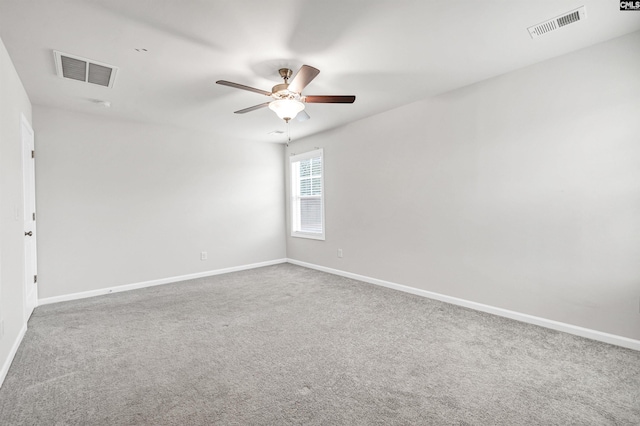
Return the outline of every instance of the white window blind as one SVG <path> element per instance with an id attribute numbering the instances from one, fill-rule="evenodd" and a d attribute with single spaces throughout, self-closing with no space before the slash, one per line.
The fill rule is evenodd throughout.
<path id="1" fill-rule="evenodd" d="M 324 240 L 324 195 L 323 172 L 323 149 L 319 149 L 290 157 L 292 224 L 292 236 Z"/>

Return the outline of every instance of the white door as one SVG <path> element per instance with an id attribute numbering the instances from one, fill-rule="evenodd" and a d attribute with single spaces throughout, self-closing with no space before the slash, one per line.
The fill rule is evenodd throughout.
<path id="1" fill-rule="evenodd" d="M 25 268 L 25 321 L 28 320 L 37 304 L 37 271 L 36 230 L 35 197 L 35 169 L 34 132 L 26 118 L 22 115 L 22 123 L 21 127 L 22 139 L 23 163 L 24 214 Z"/>

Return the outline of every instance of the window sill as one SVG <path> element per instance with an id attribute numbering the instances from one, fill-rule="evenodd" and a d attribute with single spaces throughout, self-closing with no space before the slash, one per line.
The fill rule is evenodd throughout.
<path id="1" fill-rule="evenodd" d="M 323 234 L 308 233 L 296 232 L 291 232 L 291 237 L 301 238 L 308 239 L 320 240 L 324 241 L 325 239 L 325 235 Z"/>

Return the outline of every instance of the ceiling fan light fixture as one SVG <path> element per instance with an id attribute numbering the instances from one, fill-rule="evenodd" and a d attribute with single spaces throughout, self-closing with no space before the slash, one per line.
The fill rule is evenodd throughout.
<path id="1" fill-rule="evenodd" d="M 269 108 L 277 114 L 279 118 L 287 121 L 297 116 L 298 113 L 304 110 L 305 106 L 303 103 L 294 99 L 279 99 L 281 100 L 276 100 L 269 103 Z"/>

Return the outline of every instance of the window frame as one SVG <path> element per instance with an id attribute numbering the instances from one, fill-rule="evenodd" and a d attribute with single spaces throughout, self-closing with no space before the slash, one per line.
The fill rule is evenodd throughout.
<path id="1" fill-rule="evenodd" d="M 318 148 L 307 152 L 290 156 L 289 161 L 290 183 L 290 215 L 291 236 L 294 237 L 319 240 L 325 240 L 325 195 L 324 172 L 324 153 L 322 148 Z M 301 226 L 300 219 L 300 201 L 304 197 L 299 194 L 300 184 L 300 180 L 299 173 L 293 173 L 299 169 L 294 167 L 294 163 L 298 163 L 298 168 L 301 161 L 307 160 L 320 157 L 320 177 L 321 193 L 319 197 L 321 205 L 320 210 L 322 232 L 309 232 L 299 230 Z M 309 199 L 316 196 L 306 196 L 305 198 Z"/>

